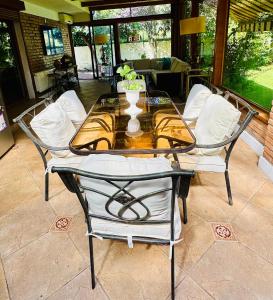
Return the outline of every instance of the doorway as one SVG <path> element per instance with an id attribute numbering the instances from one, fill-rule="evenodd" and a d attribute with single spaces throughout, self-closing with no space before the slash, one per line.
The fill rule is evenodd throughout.
<path id="1" fill-rule="evenodd" d="M 7 114 L 10 121 L 25 109 L 27 105 L 26 92 L 25 82 L 23 80 L 22 71 L 19 57 L 18 50 L 13 23 L 5 20 L 0 20 L 0 88 L 3 100 L 4 101 Z"/>
<path id="2" fill-rule="evenodd" d="M 113 29 L 113 25 L 97 26 L 89 26 L 72 26 L 71 30 L 72 34 L 73 43 L 75 58 L 79 73 L 79 79 L 97 79 L 112 76 L 112 68 L 115 64 L 116 60 L 115 59 L 114 46 Z"/>

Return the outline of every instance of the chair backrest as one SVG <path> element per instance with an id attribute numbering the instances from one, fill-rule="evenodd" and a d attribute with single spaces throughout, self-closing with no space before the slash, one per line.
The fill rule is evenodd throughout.
<path id="1" fill-rule="evenodd" d="M 69 150 L 69 146 L 62 147 L 58 147 L 50 145 L 47 144 L 42 141 L 34 131 L 31 126 L 30 123 L 33 119 L 37 115 L 51 104 L 54 102 L 51 98 L 47 98 L 43 100 L 42 100 L 26 110 L 13 120 L 13 122 L 17 123 L 19 126 L 24 132 L 31 140 L 34 144 L 42 157 L 45 166 L 46 168 L 46 160 L 45 156 L 48 151 L 60 151 Z"/>
<path id="2" fill-rule="evenodd" d="M 207 87 L 202 84 L 195 84 L 191 89 L 186 102 L 185 108 L 183 113 L 183 117 L 186 119 L 194 119 L 198 118 L 201 111 L 206 102 L 210 95 L 212 95 L 212 91 Z"/>
<path id="3" fill-rule="evenodd" d="M 224 97 L 217 95 L 212 95 L 207 101 L 206 107 L 204 107 L 196 124 L 195 134 L 197 141 L 196 147 L 200 154 L 218 154 L 225 146 L 229 146 L 227 152 L 229 156 L 234 145 L 240 135 L 248 125 L 252 119 L 257 113 L 247 102 L 237 96 L 227 92 Z"/>
<path id="4" fill-rule="evenodd" d="M 87 115 L 83 105 L 79 98 L 74 90 L 69 90 L 65 92 L 55 101 L 57 102 L 67 114 L 69 118 L 76 127 L 78 127 L 85 119 Z"/>
<path id="5" fill-rule="evenodd" d="M 176 192 L 177 185 L 180 178 L 184 188 L 184 197 L 187 197 L 191 178 L 193 175 L 193 171 L 176 170 L 172 169 L 168 160 L 164 158 L 151 158 L 147 159 L 137 158 L 128 158 L 120 156 L 102 155 L 91 155 L 81 164 L 80 169 L 63 168 L 53 167 L 51 172 L 58 172 L 64 183 L 70 191 L 76 193 L 81 203 L 87 219 L 91 216 L 93 218 L 134 225 L 149 224 L 159 224 L 170 223 L 172 235 Z"/>

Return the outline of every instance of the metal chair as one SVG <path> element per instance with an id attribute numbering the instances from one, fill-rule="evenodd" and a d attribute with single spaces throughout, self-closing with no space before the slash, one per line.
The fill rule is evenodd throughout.
<path id="1" fill-rule="evenodd" d="M 159 226 L 163 224 L 170 226 L 170 232 L 167 226 L 170 237 L 167 239 L 160 239 L 143 236 L 131 236 L 130 243 L 137 242 L 170 245 L 171 267 L 171 291 L 172 299 L 175 298 L 174 246 L 175 242 L 174 222 L 176 195 L 176 190 L 180 182 L 180 192 L 183 198 L 187 199 L 191 178 L 193 175 L 193 171 L 187 171 L 179 169 L 174 169 L 171 171 L 149 174 L 133 176 L 122 176 L 104 175 L 71 168 L 52 167 L 52 172 L 57 172 L 70 192 L 77 194 L 85 215 L 88 231 L 92 289 L 95 289 L 94 253 L 93 246 L 93 237 L 116 240 L 126 241 L 128 237 L 121 235 L 115 235 L 93 231 L 92 225 L 95 220 L 116 223 L 120 226 L 125 224 L 127 225 L 142 226 L 142 231 L 144 227 L 150 225 L 155 226 Z M 153 216 L 153 212 L 148 206 L 147 201 L 144 205 L 143 201 L 163 193 L 170 193 L 170 218 L 167 220 L 148 220 Z M 160 188 L 146 194 L 135 196 L 132 187 L 135 183 L 142 183 L 161 179 L 167 179 L 169 183 L 167 187 L 160 185 Z M 92 213 L 92 205 L 96 197 L 106 197 L 104 211 L 99 214 Z M 113 193 L 105 188 L 98 190 L 94 182 L 107 185 L 115 189 Z M 114 202 L 118 207 L 118 211 L 112 212 L 110 206 Z M 91 180 L 88 186 L 81 185 L 82 179 L 87 180 Z M 142 214 L 135 207 L 136 204 L 141 206 L 142 210 Z M 87 199 L 87 193 L 92 192 L 92 199 Z M 135 217 L 125 217 L 128 212 L 132 213 Z M 152 181 L 148 185 L 152 185 Z"/>
<path id="2" fill-rule="evenodd" d="M 196 171 L 215 172 L 219 172 L 225 174 L 226 187 L 227 191 L 229 206 L 233 204 L 232 194 L 231 189 L 229 175 L 229 160 L 233 149 L 238 139 L 241 134 L 246 128 L 254 116 L 258 114 L 247 102 L 235 95 L 227 91 L 224 96 L 227 100 L 233 104 L 241 113 L 241 117 L 237 126 L 233 133 L 222 142 L 219 143 L 206 145 L 202 144 L 196 144 L 196 149 L 211 149 L 224 148 L 224 156 L 223 158 L 218 155 L 214 156 L 209 155 L 205 155 L 199 158 L 196 162 L 192 163 L 192 168 L 188 162 L 182 162 L 181 155 L 178 159 L 182 168 L 188 169 L 192 169 Z M 197 156 L 199 155 L 191 154 L 193 155 L 188 154 L 188 158 L 191 157 Z M 182 203 L 186 207 L 186 203 Z"/>
<path id="3" fill-rule="evenodd" d="M 69 146 L 63 147 L 58 147 L 50 146 L 42 142 L 32 129 L 30 125 L 31 119 L 40 112 L 46 107 L 54 101 L 50 98 L 47 98 L 34 105 L 22 113 L 12 121 L 17 123 L 24 132 L 31 140 L 37 149 L 42 159 L 44 165 L 45 171 L 44 179 L 45 181 L 45 201 L 48 201 L 49 195 L 49 172 L 47 172 L 48 166 L 50 159 L 46 158 L 49 151 L 58 151 L 69 150 Z"/>

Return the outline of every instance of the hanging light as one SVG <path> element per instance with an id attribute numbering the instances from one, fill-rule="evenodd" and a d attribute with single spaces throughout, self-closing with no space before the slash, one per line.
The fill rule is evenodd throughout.
<path id="1" fill-rule="evenodd" d="M 200 17 L 190 18 L 180 20 L 180 35 L 184 35 L 201 33 L 206 32 L 206 17 L 204 16 L 198 16 Z"/>

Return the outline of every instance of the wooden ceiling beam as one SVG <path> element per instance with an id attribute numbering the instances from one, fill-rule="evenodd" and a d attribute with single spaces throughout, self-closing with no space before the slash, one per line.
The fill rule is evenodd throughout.
<path id="1" fill-rule="evenodd" d="M 273 1 L 271 0 L 262 0 L 256 1 L 258 0 L 253 0 L 254 2 L 259 3 L 262 5 L 266 6 L 267 7 L 272 11 L 273 7 Z"/>
<path id="2" fill-rule="evenodd" d="M 257 18 L 259 14 L 259 12 L 254 10 L 254 11 L 248 8 L 247 8 L 244 6 L 239 5 L 239 3 L 237 4 L 232 4 L 231 8 L 236 11 L 240 14 L 244 12 L 245 13 L 255 18 Z"/>
<path id="3" fill-rule="evenodd" d="M 255 4 L 254 1 L 252 2 L 247 1 L 249 0 L 241 0 L 241 2 L 240 3 L 248 7 L 250 7 L 259 11 L 260 12 L 264 12 L 264 10 L 265 12 L 265 8 L 261 6 L 256 2 Z M 236 1 L 235 0 L 231 0 L 231 4 L 236 4 Z M 267 12 L 269 10 L 267 9 L 266 9 Z"/>
<path id="4" fill-rule="evenodd" d="M 23 1 L 15 0 L 8 0 L 10 1 L 4 0 L 0 0 L 0 7 L 1 7 L 12 10 L 18 11 L 25 10 L 25 6 Z"/>

